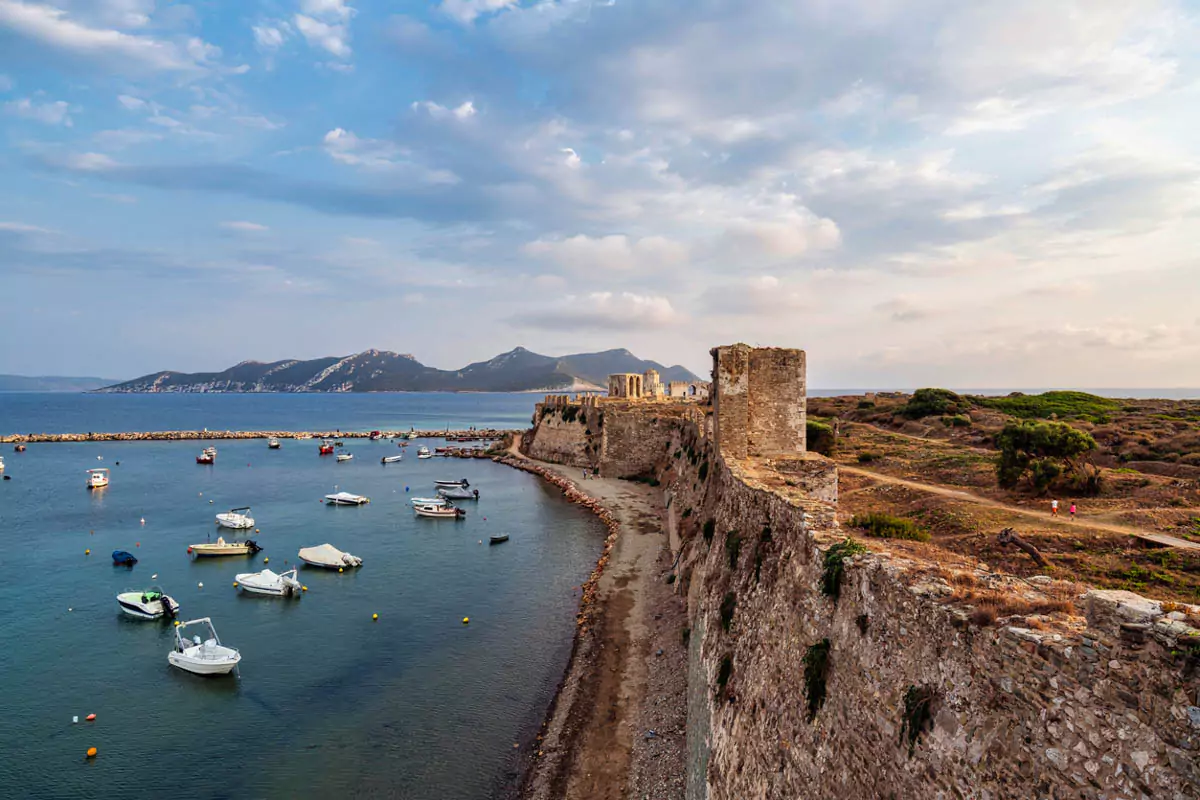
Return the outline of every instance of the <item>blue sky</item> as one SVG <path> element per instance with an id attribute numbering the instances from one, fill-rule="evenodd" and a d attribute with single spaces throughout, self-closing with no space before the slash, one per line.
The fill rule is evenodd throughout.
<path id="1" fill-rule="evenodd" d="M 331 0 L 168 3 L 151 0 L 0 0 L 0 291 L 4 312 L 0 372 L 130 376 L 160 369 L 218 369 L 240 360 L 337 355 L 374 347 L 413 353 L 427 364 L 451 369 L 520 344 L 549 355 L 617 347 L 703 372 L 711 345 L 733 341 L 805 347 L 816 386 L 1200 386 L 1200 107 L 1198 11 L 1194 4 L 1147 0 L 872 1 L 490 0 L 378 3 Z"/>

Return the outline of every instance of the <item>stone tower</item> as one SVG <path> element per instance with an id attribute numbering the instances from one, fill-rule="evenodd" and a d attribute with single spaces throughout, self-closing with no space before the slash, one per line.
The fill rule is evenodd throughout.
<path id="1" fill-rule="evenodd" d="M 806 451 L 806 356 L 803 350 L 778 348 L 752 348 L 744 343 L 713 348 L 712 395 L 715 440 L 721 452 L 734 458 L 771 458 L 794 457 Z"/>
<path id="2" fill-rule="evenodd" d="M 615 373 L 608 376 L 608 396 L 632 399 L 637 399 L 643 397 L 643 375 L 636 373 Z"/>
<path id="3" fill-rule="evenodd" d="M 643 394 L 647 397 L 654 397 L 660 394 L 660 389 L 661 385 L 660 376 L 657 370 L 650 369 L 643 372 Z"/>

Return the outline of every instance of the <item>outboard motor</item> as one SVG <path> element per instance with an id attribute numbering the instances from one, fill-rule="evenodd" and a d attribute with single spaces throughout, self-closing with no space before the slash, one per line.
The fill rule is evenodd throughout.
<path id="1" fill-rule="evenodd" d="M 262 548 L 256 544 L 256 542 L 252 540 L 246 540 L 246 544 L 249 548 L 252 553 L 261 552 Z"/>
<path id="2" fill-rule="evenodd" d="M 163 614 L 165 619 L 171 620 L 175 618 L 177 612 L 178 604 L 170 597 L 164 594 L 162 594 L 159 599 L 163 610 Z"/>
<path id="3" fill-rule="evenodd" d="M 461 480 L 460 478 L 460 485 L 464 488 L 468 488 L 470 485 L 467 479 L 466 478 L 462 478 Z"/>
<path id="4" fill-rule="evenodd" d="M 480 490 L 477 489 L 473 490 L 473 494 L 476 500 L 480 499 L 479 498 L 479 491 Z"/>

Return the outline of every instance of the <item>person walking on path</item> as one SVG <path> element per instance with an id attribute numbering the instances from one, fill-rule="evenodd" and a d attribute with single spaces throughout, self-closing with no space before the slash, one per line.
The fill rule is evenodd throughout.
<path id="1" fill-rule="evenodd" d="M 1056 498 L 1051 501 L 1051 510 L 1052 516 L 1057 516 L 1059 508 L 1059 502 Z"/>
<path id="2" fill-rule="evenodd" d="M 1070 503 L 1069 512 L 1071 520 L 1075 519 L 1076 515 L 1077 508 L 1075 502 Z"/>

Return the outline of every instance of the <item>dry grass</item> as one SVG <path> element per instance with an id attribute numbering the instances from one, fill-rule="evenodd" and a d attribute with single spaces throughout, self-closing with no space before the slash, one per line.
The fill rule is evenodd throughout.
<path id="1" fill-rule="evenodd" d="M 1080 584 L 1062 581 L 1031 589 L 1029 594 L 1022 594 L 1010 589 L 988 587 L 977 575 L 967 572 L 959 572 L 940 568 L 938 575 L 951 586 L 953 591 L 947 598 L 947 602 L 974 605 L 970 620 L 978 626 L 990 626 L 1003 617 L 1078 613 L 1074 601 L 1084 590 Z M 1042 597 L 1031 596 L 1034 592 Z"/>

